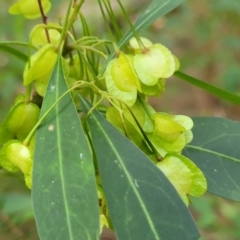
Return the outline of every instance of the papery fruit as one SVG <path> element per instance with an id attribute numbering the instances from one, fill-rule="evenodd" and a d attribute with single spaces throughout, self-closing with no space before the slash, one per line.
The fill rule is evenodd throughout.
<path id="1" fill-rule="evenodd" d="M 20 140 L 24 140 L 35 125 L 37 122 L 39 117 L 40 111 L 39 107 L 36 104 L 30 103 L 19 102 L 19 103 L 12 107 L 10 111 L 0 125 L 0 144 L 2 144 L 14 138 L 18 138 Z"/>
<path id="2" fill-rule="evenodd" d="M 6 118 L 5 123 L 6 129 L 10 132 L 14 134 L 20 140 L 24 140 L 24 138 L 28 135 L 39 119 L 40 111 L 39 107 L 36 104 L 30 103 L 27 104 L 22 102 L 22 103 L 17 104 L 11 111 Z"/>
<path id="3" fill-rule="evenodd" d="M 46 44 L 48 45 L 45 45 L 41 48 L 34 54 L 31 57 L 30 62 L 30 66 L 29 68 L 29 63 L 26 64 L 23 75 L 24 83 L 24 85 L 29 85 L 32 81 L 43 78 L 45 75 L 50 73 L 53 69 L 57 59 L 57 55 L 54 50 L 51 44 Z"/>
<path id="4" fill-rule="evenodd" d="M 36 25 L 32 31 L 30 35 L 30 37 L 31 43 L 38 46 L 42 46 L 48 44 L 48 40 L 47 40 L 45 28 L 47 28 L 50 40 L 50 44 L 54 45 L 55 46 L 57 45 L 60 39 L 61 35 L 59 31 L 55 29 L 51 29 L 51 27 L 55 27 L 59 28 L 60 27 L 58 24 L 52 23 L 48 23 L 47 26 L 43 24 Z"/>
<path id="5" fill-rule="evenodd" d="M 189 159 L 186 157 L 180 154 L 175 154 L 171 153 L 171 156 L 177 157 L 190 169 L 192 178 L 192 184 L 191 188 L 188 193 L 188 194 L 193 196 L 198 197 L 202 195 L 206 192 L 207 188 L 207 182 L 205 177 L 201 170 Z"/>
<path id="6" fill-rule="evenodd" d="M 164 158 L 164 159 L 156 164 L 158 168 L 162 171 L 171 182 L 174 186 L 185 203 L 188 205 L 188 195 L 198 197 L 202 195 L 206 192 L 207 188 L 207 182 L 205 177 L 201 171 L 191 160 L 180 154 L 172 153 L 168 153 Z"/>
<path id="7" fill-rule="evenodd" d="M 158 83 L 159 79 L 171 77 L 170 76 L 174 73 L 175 69 L 175 61 L 173 56 L 171 52 L 164 46 L 160 44 L 153 44 L 149 49 L 149 50 L 143 53 L 136 54 L 133 58 L 133 65 L 136 72 L 141 82 L 148 86 L 153 86 Z"/>
<path id="8" fill-rule="evenodd" d="M 154 132 L 157 136 L 161 138 L 165 141 L 169 142 L 173 142 L 177 140 L 180 136 L 182 134 L 185 132 L 186 132 L 186 130 L 182 125 L 175 121 L 174 120 L 172 117 L 165 114 L 160 113 L 156 113 L 153 117 L 155 128 L 154 127 Z"/>
<path id="9" fill-rule="evenodd" d="M 24 145 L 21 141 L 17 140 L 11 140 L 2 146 L 1 151 L 1 164 L 5 169 L 9 171 L 13 171 L 13 166 L 15 167 L 14 170 L 15 172 L 18 168 L 19 169 L 25 174 L 29 174 L 31 170 L 32 166 L 32 156 L 30 151 L 29 148 Z"/>
<path id="10" fill-rule="evenodd" d="M 177 153 L 181 152 L 184 147 L 186 146 L 186 142 L 185 137 L 184 135 L 180 135 L 174 142 L 169 142 L 165 141 L 160 137 L 154 133 L 151 133 L 147 134 L 148 137 L 151 142 L 157 150 L 161 156 L 163 156 L 169 152 L 177 152 Z"/>
<path id="11" fill-rule="evenodd" d="M 187 195 L 189 192 L 192 186 L 192 176 L 191 171 L 179 158 L 170 156 L 166 156 L 162 161 L 157 163 L 156 165 L 165 175 L 176 189 L 182 199 L 185 203 L 187 206 L 188 204 L 188 199 Z"/>
<path id="12" fill-rule="evenodd" d="M 14 3 L 8 10 L 10 14 L 17 15 L 21 14 L 25 17 L 29 19 L 33 19 L 37 18 L 42 16 L 41 15 L 39 7 L 37 0 L 18 0 L 18 2 Z M 44 13 L 46 14 L 50 9 L 51 7 L 51 2 L 48 0 L 41 0 L 42 5 Z"/>
<path id="13" fill-rule="evenodd" d="M 132 64 L 132 60 L 131 56 L 126 55 L 122 52 L 120 52 L 118 58 L 111 60 L 106 69 L 105 76 L 106 83 L 107 89 L 109 93 L 128 105 L 128 106 L 132 106 L 136 100 L 137 96 L 137 91 L 140 87 L 140 83 L 138 78 L 133 68 Z"/>

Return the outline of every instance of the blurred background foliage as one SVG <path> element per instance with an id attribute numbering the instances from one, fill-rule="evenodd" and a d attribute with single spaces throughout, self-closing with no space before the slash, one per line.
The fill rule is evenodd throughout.
<path id="1" fill-rule="evenodd" d="M 149 28 L 140 34 L 149 38 L 154 42 L 161 42 L 170 48 L 179 58 L 181 62 L 181 71 L 230 91 L 238 94 L 240 90 L 240 46 L 239 42 L 240 30 L 239 26 L 240 18 L 240 1 L 212 0 L 204 0 L 200 1 L 188 1 L 170 13 L 165 17 L 158 20 Z M 13 240 L 38 240 L 31 204 L 30 193 L 24 185 L 22 176 L 17 174 L 12 175 L 0 169 L 0 239 Z M 236 120 L 240 120 L 239 107 L 221 100 L 174 77 L 167 81 L 166 92 L 161 98 L 154 98 L 150 100 L 155 109 L 159 111 L 164 111 L 174 114 L 185 114 L 191 116 L 212 116 L 225 117 Z M 204 240 L 240 240 L 240 204 L 207 194 L 203 197 L 192 199 L 192 204 L 190 208 L 200 230 Z M 25 91 L 22 85 L 22 74 L 25 63 L 0 49 L 0 121 L 4 117 L 11 106 L 16 95 Z M 28 41 L 29 32 L 35 24 L 40 23 L 40 19 L 29 21 L 20 16 L 10 16 L 6 10 L 14 1 L 1 0 L 0 17 L 0 41 L 8 41 L 12 40 L 23 41 Z M 107 33 L 95 0 L 88 0 L 84 5 L 83 11 L 88 21 L 92 33 L 99 36 L 107 37 Z M 133 21 L 137 18 L 138 13 L 151 1 L 147 0 L 134 0 L 130 1 L 124 0 L 125 5 Z M 52 0 L 53 7 L 49 14 L 49 21 L 57 21 L 58 17 L 64 14 L 67 1 Z M 120 27 L 125 31 L 128 27 L 117 5 L 116 1 L 112 1 Z M 80 32 L 81 28 L 79 24 L 75 31 Z M 26 49 L 22 50 L 27 53 Z"/>

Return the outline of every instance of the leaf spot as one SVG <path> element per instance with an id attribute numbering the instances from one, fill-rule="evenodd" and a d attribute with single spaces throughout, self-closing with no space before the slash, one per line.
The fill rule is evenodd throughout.
<path id="1" fill-rule="evenodd" d="M 216 168 L 215 170 L 214 168 L 214 172 L 217 172 Z"/>
<path id="2" fill-rule="evenodd" d="M 135 186 L 138 188 L 139 188 L 139 186 L 136 179 L 134 181 Z"/>
<path id="3" fill-rule="evenodd" d="M 54 181 L 52 181 L 50 182 L 54 183 Z"/>
<path id="4" fill-rule="evenodd" d="M 55 202 L 51 202 L 52 206 L 54 203 Z"/>
<path id="5" fill-rule="evenodd" d="M 48 129 L 49 131 L 53 131 L 54 129 L 54 125 L 50 124 L 52 125 L 49 125 Z"/>
<path id="6" fill-rule="evenodd" d="M 50 87 L 50 91 L 53 92 L 55 91 L 56 86 L 55 85 L 51 85 Z"/>

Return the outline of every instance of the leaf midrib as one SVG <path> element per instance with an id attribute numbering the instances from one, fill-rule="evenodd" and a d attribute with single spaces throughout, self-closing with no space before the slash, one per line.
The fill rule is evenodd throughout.
<path id="1" fill-rule="evenodd" d="M 160 240 L 160 238 L 157 233 L 155 229 L 154 225 L 150 218 L 148 212 L 145 210 L 147 209 L 143 202 L 142 201 L 140 196 L 137 191 L 135 186 L 132 181 L 130 175 L 129 175 L 127 170 L 125 167 L 125 166 L 121 160 L 120 154 L 119 156 L 117 149 L 114 146 L 111 141 L 111 139 L 109 139 L 106 133 L 103 128 L 99 123 L 98 126 L 103 135 L 115 154 L 118 160 L 121 165 L 122 169 L 123 169 L 126 176 L 132 188 L 133 189 L 138 201 L 139 201 L 140 205 L 141 206 L 151 229 L 155 236 L 155 238 L 156 240 Z M 98 122 L 98 120 L 93 112 L 93 115 L 95 122 Z"/>
<path id="2" fill-rule="evenodd" d="M 157 8 L 156 7 L 155 11 L 153 11 L 151 15 L 150 15 L 143 21 L 142 22 L 142 23 L 137 26 L 136 29 L 136 30 L 141 29 L 141 26 L 145 24 L 144 23 L 148 21 L 149 18 L 153 16 L 153 15 L 167 4 L 170 0 L 167 1 L 163 4 Z M 151 5 L 150 3 L 150 7 L 153 3 L 153 1 Z M 148 11 L 148 8 L 147 9 Z"/>
<path id="3" fill-rule="evenodd" d="M 226 155 L 215 151 L 210 150 L 206 148 L 199 147 L 191 145 L 187 145 L 186 148 L 197 150 L 199 150 L 199 151 L 208 153 L 219 156 L 220 157 L 225 158 L 232 161 L 240 164 L 240 159 L 239 159 L 232 157 Z"/>
<path id="4" fill-rule="evenodd" d="M 58 148 L 57 146 L 58 152 L 58 156 L 60 172 L 61 180 L 62 191 L 63 195 L 65 212 L 66 212 L 66 218 L 69 235 L 70 238 L 68 239 L 73 239 L 73 235 L 71 223 L 70 218 L 70 214 L 68 210 L 69 206 L 68 207 L 67 196 L 65 189 L 66 189 L 65 184 L 65 180 L 63 171 L 62 160 L 63 160 L 61 152 L 61 144 L 62 140 L 60 132 L 60 124 L 58 115 L 60 111 L 59 110 L 59 104 L 57 104 L 55 110 L 56 108 L 56 113 L 55 111 L 56 117 L 57 136 Z M 56 99 L 59 99 L 60 95 L 58 93 L 58 88 L 56 88 Z M 61 69 L 58 69 L 57 74 L 57 79 L 61 78 L 60 77 L 60 73 Z"/>

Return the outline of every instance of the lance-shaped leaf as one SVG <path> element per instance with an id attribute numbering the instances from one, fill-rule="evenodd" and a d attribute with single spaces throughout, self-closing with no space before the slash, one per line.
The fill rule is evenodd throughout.
<path id="1" fill-rule="evenodd" d="M 28 59 L 27 55 L 26 55 L 20 51 L 10 46 L 8 46 L 4 44 L 1 44 L 0 42 L 0 50 L 2 50 L 11 54 L 15 56 L 24 61 L 27 61 Z"/>
<path id="2" fill-rule="evenodd" d="M 97 110 L 93 110 L 87 119 L 94 148 L 97 157 L 100 174 L 109 212 L 113 226 L 119 240 L 137 240 L 141 239 L 148 240 L 174 240 L 178 239 L 191 240 L 198 240 L 199 234 L 186 206 L 180 198 L 175 189 L 170 183 L 163 173 L 151 162 L 145 154 L 141 151 L 129 140 L 111 125 Z M 80 97 L 82 107 L 86 115 L 91 106 L 87 101 Z"/>
<path id="3" fill-rule="evenodd" d="M 202 171 L 206 177 L 208 184 L 208 190 L 209 192 L 231 200 L 240 201 L 240 150 L 239 146 L 240 142 L 240 123 L 227 119 L 212 117 L 202 117 L 200 118 L 193 118 L 194 123 L 193 132 L 194 137 L 192 142 L 188 145 L 186 147 L 183 154 L 189 157 Z"/>
<path id="4" fill-rule="evenodd" d="M 34 211 L 40 239 L 45 240 L 59 239 L 66 240 L 74 240 L 85 239 L 91 240 L 98 239 L 99 233 L 99 218 L 98 201 L 92 157 L 87 139 L 83 131 L 79 117 L 72 99 L 70 93 L 62 98 L 54 107 L 46 117 L 37 131 L 36 139 L 33 174 L 33 185 L 32 194 Z M 44 100 L 41 112 L 42 117 L 61 95 L 66 92 L 68 88 L 64 78 L 62 66 L 60 57 L 58 58 Z"/>
<path id="5" fill-rule="evenodd" d="M 184 2 L 186 0 L 153 0 L 151 4 L 145 9 L 137 20 L 134 24 L 134 26 L 137 32 L 141 31 L 142 30 L 147 27 L 159 18 L 163 16 Z M 118 44 L 120 48 L 126 44 L 130 39 L 133 35 L 133 33 L 131 29 L 129 29 L 123 37 Z M 114 57 L 114 53 L 109 56 L 109 57 L 104 66 L 102 67 L 101 72 L 103 73 L 109 61 Z"/>
<path id="6" fill-rule="evenodd" d="M 151 4 L 145 9 L 137 20 L 134 24 L 135 29 L 138 31 L 142 30 L 147 27 L 155 21 L 160 17 L 163 16 L 184 2 L 186 0 L 153 0 Z M 133 35 L 133 31 L 129 30 L 128 31 L 123 37 L 119 43 L 120 47 L 126 43 Z"/>

